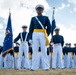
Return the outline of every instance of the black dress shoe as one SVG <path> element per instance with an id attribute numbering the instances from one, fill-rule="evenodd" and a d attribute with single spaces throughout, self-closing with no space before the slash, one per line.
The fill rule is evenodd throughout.
<path id="1" fill-rule="evenodd" d="M 30 71 L 36 71 L 32 69 L 31 69 Z"/>
<path id="2" fill-rule="evenodd" d="M 16 70 L 20 70 L 22 69 L 16 68 Z"/>
<path id="3" fill-rule="evenodd" d="M 28 67 L 26 70 L 30 70 Z"/>
<path id="4" fill-rule="evenodd" d="M 44 71 L 49 71 L 49 69 L 45 69 Z"/>
<path id="5" fill-rule="evenodd" d="M 53 68 L 51 69 L 55 70 L 55 68 Z"/>

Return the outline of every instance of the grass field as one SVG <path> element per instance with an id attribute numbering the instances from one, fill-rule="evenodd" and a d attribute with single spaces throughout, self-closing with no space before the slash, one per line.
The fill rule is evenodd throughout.
<path id="1" fill-rule="evenodd" d="M 52 69 L 48 71 L 44 71 L 40 69 L 36 71 L 32 71 L 26 70 L 24 69 L 20 70 L 6 69 L 1 69 L 0 71 L 0 75 L 76 75 L 76 69 L 63 69 L 59 70 L 61 69 L 52 70 Z"/>

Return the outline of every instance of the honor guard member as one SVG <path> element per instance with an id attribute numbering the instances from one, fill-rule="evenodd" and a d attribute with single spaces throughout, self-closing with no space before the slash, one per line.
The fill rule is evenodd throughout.
<path id="1" fill-rule="evenodd" d="M 53 48 L 53 55 L 52 68 L 55 69 L 56 68 L 57 56 L 58 58 L 58 62 L 59 60 L 58 65 L 59 63 L 59 68 L 62 68 L 62 54 L 63 56 L 62 52 L 62 48 L 64 44 L 64 39 L 62 35 L 59 35 L 59 31 L 60 29 L 59 28 L 55 28 L 55 34 L 52 38 L 52 41 L 54 45 Z"/>
<path id="2" fill-rule="evenodd" d="M 74 44 L 73 52 L 74 54 L 74 68 L 76 68 L 76 44 Z"/>
<path id="3" fill-rule="evenodd" d="M 64 59 L 64 68 L 67 68 L 67 64 L 69 63 L 67 63 L 68 57 L 68 43 L 66 43 L 63 49 Z"/>
<path id="4" fill-rule="evenodd" d="M 23 25 L 25 26 L 22 26 L 23 31 L 24 32 L 20 33 L 19 34 L 14 41 L 15 44 L 20 38 L 21 42 L 19 48 L 19 56 L 18 65 L 18 69 L 21 69 L 21 62 L 23 53 L 24 51 L 25 61 L 26 62 L 25 67 L 26 69 L 30 69 L 29 58 L 28 52 L 29 50 L 27 40 L 28 33 L 26 32 L 27 30 L 27 26 Z"/>
<path id="5" fill-rule="evenodd" d="M 14 54 L 15 62 L 14 60 L 15 64 L 15 68 L 17 69 L 18 68 L 18 64 L 19 54 L 19 45 L 21 45 L 17 42 L 15 43 L 16 45 L 14 48 Z"/>
<path id="6" fill-rule="evenodd" d="M 67 67 L 68 68 L 72 68 L 72 54 L 73 54 L 72 50 L 71 43 L 67 44 L 69 45 L 68 50 L 68 59 L 67 64 L 68 62 Z"/>
<path id="7" fill-rule="evenodd" d="M 29 30 L 29 38 L 27 39 L 32 40 L 33 43 L 32 44 L 33 51 L 32 60 L 32 65 L 31 70 L 37 70 L 38 69 L 37 66 L 38 59 L 37 61 L 38 55 L 38 51 L 40 45 L 41 48 L 41 56 L 42 62 L 43 70 L 49 70 L 49 68 L 48 61 L 49 63 L 47 53 L 47 47 L 46 46 L 48 42 L 46 39 L 48 38 L 47 35 L 49 36 L 49 35 L 51 32 L 51 25 L 48 17 L 43 15 L 42 14 L 44 10 L 44 6 L 42 5 L 37 5 L 35 9 L 36 9 L 37 15 L 38 16 L 32 17 Z"/>
<path id="8" fill-rule="evenodd" d="M 2 46 L 0 46 L 0 70 L 3 66 L 3 65 L 2 62 L 3 64 L 2 59 Z"/>

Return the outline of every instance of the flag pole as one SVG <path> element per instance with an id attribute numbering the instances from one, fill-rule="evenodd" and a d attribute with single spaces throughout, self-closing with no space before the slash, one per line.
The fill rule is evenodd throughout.
<path id="1" fill-rule="evenodd" d="M 15 61 L 14 52 L 14 43 L 13 45 L 13 52 L 14 64 L 14 70 L 16 67 Z M 9 14 L 11 18 L 11 9 L 9 7 Z M 13 44 L 13 40 L 12 38 L 12 42 Z M 13 36 L 12 35 L 12 37 L 13 37 Z"/>
<path id="2" fill-rule="evenodd" d="M 55 7 L 53 7 L 53 11 L 52 20 L 54 19 L 55 9 Z"/>
<path id="3" fill-rule="evenodd" d="M 53 12 L 52 17 L 52 21 L 56 19 L 54 17 L 55 13 L 55 7 L 53 7 Z M 52 27 L 52 31 L 51 36 L 53 36 L 53 31 L 54 31 Z"/>
<path id="4" fill-rule="evenodd" d="M 51 61 L 50 65 L 52 69 L 52 53 L 53 49 L 52 45 L 50 45 L 51 51 L 51 60 L 50 63 Z M 53 11 L 52 20 L 53 22 L 55 11 L 55 7 L 53 7 Z M 52 36 L 51 39 L 52 37 L 51 41 L 53 41 L 53 32 L 51 36 Z"/>
<path id="5" fill-rule="evenodd" d="M 11 17 L 11 9 L 9 7 L 9 14 Z"/>

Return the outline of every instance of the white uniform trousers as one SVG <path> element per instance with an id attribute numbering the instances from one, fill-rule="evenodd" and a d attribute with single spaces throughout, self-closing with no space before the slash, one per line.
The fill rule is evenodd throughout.
<path id="1" fill-rule="evenodd" d="M 4 68 L 7 68 L 7 63 L 8 59 L 7 61 L 7 55 L 3 58 L 4 62 Z"/>
<path id="2" fill-rule="evenodd" d="M 72 54 L 68 54 L 67 66 L 67 68 L 72 68 Z"/>
<path id="3" fill-rule="evenodd" d="M 59 44 L 54 44 L 53 51 L 53 59 L 52 64 L 52 68 L 56 68 L 57 64 L 56 65 L 57 61 L 57 57 L 58 59 L 58 67 L 61 68 L 62 68 L 62 46 Z"/>
<path id="4" fill-rule="evenodd" d="M 14 67 L 17 69 L 18 69 L 18 65 L 19 53 L 14 53 L 14 61 L 15 59 L 14 63 Z"/>
<path id="5" fill-rule="evenodd" d="M 7 61 L 8 59 L 7 64 L 7 65 L 9 69 L 12 68 L 12 64 L 13 64 L 10 52 L 7 57 Z"/>
<path id="6" fill-rule="evenodd" d="M 29 55 L 29 59 L 30 67 L 31 69 L 32 61 L 32 56 L 30 52 Z"/>
<path id="7" fill-rule="evenodd" d="M 60 61 L 59 56 L 58 54 L 56 64 L 56 68 L 60 68 L 60 62 L 59 64 Z M 62 55 L 62 68 L 64 68 L 64 57 L 63 59 L 64 55 Z"/>
<path id="8" fill-rule="evenodd" d="M 49 63 L 51 69 L 52 67 L 52 62 L 53 56 L 53 52 L 51 53 L 50 51 L 49 58 Z"/>
<path id="9" fill-rule="evenodd" d="M 30 69 L 29 58 L 28 50 L 29 52 L 28 48 L 28 44 L 24 45 L 21 43 L 19 47 L 19 54 L 18 65 L 18 69 L 21 69 L 21 64 L 23 52 L 24 52 L 25 60 L 24 66 L 26 69 Z"/>
<path id="10" fill-rule="evenodd" d="M 39 52 L 38 55 L 38 68 L 42 68 L 42 64 L 41 57 L 41 52 Z"/>
<path id="11" fill-rule="evenodd" d="M 14 67 L 14 59 L 12 55 L 11 54 L 9 58 L 9 62 L 8 65 L 9 63 L 9 68 L 13 69 Z"/>
<path id="12" fill-rule="evenodd" d="M 76 67 L 74 65 L 74 54 L 72 54 L 72 68 Z"/>
<path id="13" fill-rule="evenodd" d="M 10 68 L 10 54 L 7 54 L 4 59 L 4 68 Z"/>
<path id="14" fill-rule="evenodd" d="M 74 68 L 76 68 L 76 54 L 74 52 Z"/>
<path id="15" fill-rule="evenodd" d="M 8 67 L 10 70 L 11 66 L 11 55 L 9 53 L 8 60 Z"/>
<path id="16" fill-rule="evenodd" d="M 64 56 L 63 54 L 62 63 L 62 68 L 64 68 Z"/>
<path id="17" fill-rule="evenodd" d="M 57 57 L 56 60 L 57 58 L 56 63 L 56 68 L 59 68 L 60 64 L 59 66 L 59 55 L 57 53 Z"/>
<path id="18" fill-rule="evenodd" d="M 0 55 L 0 70 L 3 66 L 3 62 L 2 57 L 2 52 Z"/>
<path id="19" fill-rule="evenodd" d="M 22 56 L 21 67 L 23 70 L 25 68 L 26 62 L 25 63 L 25 58 L 26 57 Z"/>
<path id="20" fill-rule="evenodd" d="M 64 58 L 64 68 L 67 68 L 67 62 L 68 58 L 67 60 L 68 54 L 65 53 Z"/>
<path id="21" fill-rule="evenodd" d="M 32 61 L 33 60 L 29 59 L 30 64 L 30 68 L 32 65 Z"/>
<path id="22" fill-rule="evenodd" d="M 12 61 L 11 59 L 11 68 L 14 69 L 14 63 L 15 65 L 13 54 L 11 57 Z"/>
<path id="23" fill-rule="evenodd" d="M 33 38 L 32 36 L 33 40 L 32 38 L 33 42 L 32 47 L 33 48 L 32 61 L 32 65 L 31 69 L 36 70 L 38 69 L 37 65 L 38 59 L 38 51 L 40 45 L 41 51 L 41 58 L 43 69 L 44 70 L 49 69 L 50 68 L 48 62 L 49 62 L 48 59 L 47 53 L 46 40 L 44 33 L 40 32 L 33 32 Z"/>
<path id="24" fill-rule="evenodd" d="M 48 58 L 48 62 L 49 61 L 48 63 L 50 68 L 51 66 L 51 59 L 50 52 L 48 56 L 47 54 Z"/>

